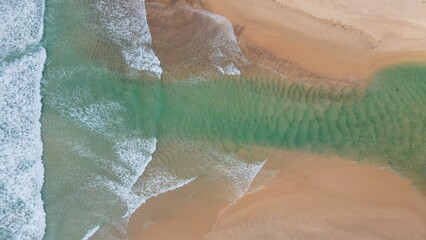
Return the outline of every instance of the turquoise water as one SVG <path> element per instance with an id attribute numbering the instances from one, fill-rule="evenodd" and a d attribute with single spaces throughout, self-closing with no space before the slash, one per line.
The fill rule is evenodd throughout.
<path id="1" fill-rule="evenodd" d="M 203 178 L 217 180 L 223 177 L 230 180 L 222 186 L 232 196 L 223 197 L 231 201 L 245 192 L 256 173 L 260 171 L 264 159 L 254 157 L 245 159 L 235 157 L 236 151 L 254 146 L 262 146 L 340 155 L 354 160 L 371 161 L 391 167 L 410 177 L 420 187 L 426 187 L 426 126 L 426 66 L 415 64 L 397 66 L 381 71 L 366 90 L 292 83 L 266 77 L 224 77 L 207 81 L 179 79 L 175 81 L 155 80 L 145 74 L 127 69 L 118 44 L 96 27 L 99 19 L 93 16 L 93 5 L 88 1 L 53 1 L 47 1 L 45 37 L 43 41 L 47 51 L 48 59 L 44 72 L 43 87 L 42 135 L 44 146 L 45 182 L 43 192 L 47 222 L 45 239 L 81 239 L 94 233 L 98 239 L 121 238 L 125 232 L 126 224 L 131 213 L 148 199 Z"/>
<path id="2" fill-rule="evenodd" d="M 211 81 L 165 83 L 161 81 L 130 82 L 103 68 L 76 68 L 65 74 L 64 78 L 48 80 L 45 86 L 43 118 L 43 137 L 45 145 L 46 182 L 44 191 L 48 224 L 46 237 L 58 238 L 59 234 L 74 234 L 76 228 L 86 229 L 95 222 L 99 224 L 111 224 L 108 219 L 123 215 L 128 211 L 129 203 L 125 193 L 119 193 L 97 181 L 108 181 L 125 186 L 128 175 L 139 177 L 131 170 L 132 165 L 124 161 L 117 152 L 127 150 L 131 159 L 142 162 L 130 154 L 153 154 L 151 165 L 155 166 L 156 156 L 169 151 L 166 143 L 155 152 L 146 150 L 145 144 L 133 143 L 134 139 L 156 139 L 161 142 L 211 142 L 229 154 L 251 145 L 268 146 L 330 154 L 335 153 L 347 158 L 377 162 L 391 167 L 412 178 L 418 186 L 424 187 L 426 183 L 425 137 L 426 101 L 426 68 L 421 65 L 407 65 L 388 69 L 381 72 L 366 90 L 339 89 L 320 86 L 310 86 L 273 80 L 234 78 Z M 201 167 L 190 166 L 180 169 L 182 161 L 180 156 L 165 156 L 167 167 L 180 180 L 190 179 L 205 174 Z M 50 69 L 52 76 L 58 73 Z M 124 168 L 118 172 L 113 168 Z"/>
<path id="3" fill-rule="evenodd" d="M 305 149 L 317 152 L 327 149 L 333 149 L 336 153 L 357 158 L 374 157 L 382 158 L 392 166 L 398 169 L 406 169 L 421 177 L 426 171 L 424 146 L 426 111 L 426 67 L 421 65 L 406 65 L 392 68 L 380 72 L 367 90 L 356 90 L 310 86 L 295 83 L 291 84 L 279 81 L 259 79 L 228 79 L 190 84 L 162 84 L 157 99 L 157 117 L 156 117 L 158 137 L 196 138 L 223 141 L 230 140 L 237 145 L 254 144 L 282 147 L 294 149 Z"/>

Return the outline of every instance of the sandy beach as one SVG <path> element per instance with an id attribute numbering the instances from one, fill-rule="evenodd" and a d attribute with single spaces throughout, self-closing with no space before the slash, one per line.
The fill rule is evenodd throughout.
<path id="1" fill-rule="evenodd" d="M 322 157 L 307 153 L 290 152 L 277 150 L 267 150 L 268 160 L 264 167 L 264 171 L 279 170 L 279 174 L 269 182 L 263 190 L 253 192 L 240 199 L 233 205 L 211 196 L 211 189 L 198 190 L 201 185 L 208 186 L 207 182 L 199 181 L 179 190 L 165 194 L 148 202 L 133 215 L 129 225 L 128 239 L 195 239 L 337 239 L 424 239 L 426 235 L 426 198 L 406 179 L 386 169 L 341 159 L 334 156 Z M 146 220 L 149 213 L 163 208 L 161 216 L 154 220 Z M 255 188 L 262 179 L 254 179 L 251 190 Z"/>
<path id="2" fill-rule="evenodd" d="M 279 71 L 284 68 L 282 64 L 275 63 L 281 61 L 296 65 L 311 74 L 329 78 L 345 80 L 349 78 L 366 79 L 377 70 L 388 65 L 412 61 L 426 61 L 426 3 L 422 1 L 387 0 L 383 1 L 347 1 L 327 0 L 303 1 L 283 0 L 203 0 L 204 6 L 208 10 L 228 18 L 234 26 L 243 52 L 250 60 L 267 65 L 277 65 L 274 70 Z"/>

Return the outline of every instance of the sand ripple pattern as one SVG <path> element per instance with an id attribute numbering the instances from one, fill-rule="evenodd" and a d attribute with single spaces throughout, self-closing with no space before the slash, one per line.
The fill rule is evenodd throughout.
<path id="1" fill-rule="evenodd" d="M 256 144 L 294 149 L 303 149 L 319 152 L 330 151 L 357 159 L 371 158 L 380 159 L 395 168 L 417 176 L 422 185 L 426 184 L 426 180 L 423 176 L 426 171 L 425 153 L 426 83 L 424 66 L 413 65 L 382 71 L 367 90 L 350 89 L 282 82 L 278 80 L 252 79 L 226 79 L 209 82 L 199 82 L 195 84 L 177 84 L 166 86 L 164 92 L 165 99 L 163 112 L 160 124 L 160 136 L 186 137 L 222 141 L 232 141 L 236 147 L 245 144 Z"/>

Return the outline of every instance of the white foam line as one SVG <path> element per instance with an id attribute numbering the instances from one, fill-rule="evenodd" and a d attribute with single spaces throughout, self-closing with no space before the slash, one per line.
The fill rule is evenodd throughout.
<path id="1" fill-rule="evenodd" d="M 87 240 L 91 237 L 99 230 L 100 226 L 97 226 L 89 230 L 81 240 Z"/>
<path id="2" fill-rule="evenodd" d="M 247 193 L 252 182 L 256 176 L 262 168 L 266 162 L 266 160 L 260 163 L 256 164 L 252 164 L 237 160 L 234 156 L 228 155 L 222 155 L 218 153 L 215 153 L 219 158 L 223 160 L 220 164 L 221 169 L 227 179 L 229 179 L 230 183 L 232 186 L 231 190 L 233 195 L 230 200 L 232 202 L 236 201 Z"/>
<path id="3" fill-rule="evenodd" d="M 209 18 L 217 24 L 220 25 L 223 30 L 220 34 L 216 34 L 210 41 L 208 44 L 212 45 L 214 48 L 214 52 L 211 53 L 212 60 L 218 72 L 219 72 L 225 75 L 240 75 L 241 73 L 239 69 L 234 64 L 246 65 L 248 61 L 244 56 L 241 51 L 235 35 L 233 27 L 230 21 L 226 17 L 219 15 L 203 10 L 195 10 L 194 12 Z"/>
<path id="4" fill-rule="evenodd" d="M 149 28 L 146 15 L 145 0 L 139 0 L 122 1 L 112 0 L 98 0 L 95 6 L 100 16 L 101 28 L 104 34 L 116 44 L 121 47 L 123 57 L 126 62 L 131 68 L 142 71 L 147 71 L 156 77 L 160 79 L 163 72 L 160 61 L 154 52 L 151 47 L 152 39 Z"/>
<path id="5" fill-rule="evenodd" d="M 210 231 L 206 236 L 211 232 L 214 230 L 222 215 L 228 208 L 236 204 L 237 204 L 238 200 L 242 198 L 247 195 L 251 194 L 253 192 L 248 192 L 248 190 L 255 177 L 256 177 L 263 167 L 267 160 L 267 159 L 258 165 L 256 173 L 251 179 L 250 183 L 242 196 L 237 197 L 233 202 L 231 202 L 227 205 L 221 210 L 216 218 L 215 222 L 212 226 Z"/>

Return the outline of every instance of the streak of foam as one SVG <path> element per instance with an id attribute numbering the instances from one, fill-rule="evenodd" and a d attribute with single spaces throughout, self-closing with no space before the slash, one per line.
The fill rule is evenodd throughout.
<path id="1" fill-rule="evenodd" d="M 142 184 L 136 186 L 135 184 L 137 181 L 145 172 L 148 165 L 152 159 L 152 154 L 155 153 L 157 140 L 155 138 L 147 139 L 128 139 L 118 142 L 115 147 L 120 163 L 116 170 L 120 177 L 120 181 L 106 181 L 111 189 L 127 204 L 127 211 L 123 218 L 128 217 L 148 199 L 184 186 L 195 179 L 179 179 L 162 169 L 155 169 L 155 174 L 151 177 L 142 182 Z"/>
<path id="2" fill-rule="evenodd" d="M 241 75 L 241 71 L 237 68 L 246 66 L 249 62 L 243 55 L 238 44 L 231 22 L 225 17 L 203 10 L 196 9 L 186 4 L 164 4 L 156 2 L 149 2 L 145 5 L 148 8 L 152 33 L 156 40 L 163 43 L 161 48 L 158 48 L 158 54 L 169 61 L 167 64 L 175 65 L 176 68 L 191 68 L 195 63 L 197 68 L 196 72 L 207 73 L 214 71 L 227 75 Z"/>
<path id="3" fill-rule="evenodd" d="M 249 162 L 239 159 L 239 157 L 234 154 L 227 154 L 218 148 L 209 144 L 206 144 L 202 142 L 192 141 L 181 141 L 179 146 L 189 152 L 196 153 L 195 157 L 200 165 L 201 163 L 201 171 L 207 171 L 202 174 L 208 175 L 210 179 L 214 181 L 212 185 L 220 184 L 219 188 L 221 193 L 224 191 L 224 184 L 229 187 L 225 190 L 225 194 L 224 198 L 230 202 L 234 202 L 236 201 L 248 193 L 251 186 L 254 180 L 258 175 L 264 177 L 262 172 L 266 172 L 269 170 L 264 170 L 263 167 L 267 160 L 253 162 Z M 223 198 L 222 193 L 217 197 Z M 264 180 L 268 181 L 271 179 L 266 179 Z"/>
<path id="4" fill-rule="evenodd" d="M 252 193 L 265 189 L 270 182 L 279 174 L 280 170 L 279 169 L 273 170 L 263 168 L 260 172 L 259 172 L 254 180 L 251 185 L 249 191 L 248 189 L 248 193 Z"/>
<path id="5" fill-rule="evenodd" d="M 127 225 L 132 214 L 149 199 L 160 195 L 183 187 L 192 182 L 196 178 L 184 179 L 180 179 L 174 176 L 163 169 L 157 169 L 157 168 L 150 171 L 155 173 L 154 175 L 144 180 L 141 185 L 131 187 L 131 189 L 119 187 L 116 183 L 108 182 L 109 187 L 121 196 L 122 200 L 126 202 L 128 209 L 127 213 L 120 219 L 118 219 L 101 229 L 96 233 L 96 237 L 100 239 L 121 239 L 127 232 Z M 121 237 L 111 237 L 111 231 L 116 232 L 120 232 Z"/>
<path id="6" fill-rule="evenodd" d="M 183 187 L 193 181 L 196 178 L 184 179 L 180 179 L 174 176 L 166 171 L 162 169 L 156 169 L 152 171 L 156 174 L 154 176 L 144 181 L 138 188 L 142 193 L 141 195 L 146 199 L 149 199 L 170 191 Z"/>
<path id="7" fill-rule="evenodd" d="M 111 159 L 107 159 L 98 152 L 91 150 L 81 139 L 68 141 L 67 146 L 82 158 L 86 158 L 99 163 L 101 168 L 110 172 L 112 174 L 92 176 L 90 185 L 85 191 L 89 191 L 93 188 L 106 190 L 106 198 L 119 199 L 119 204 L 126 209 L 120 217 L 106 219 L 92 218 L 97 214 L 88 212 L 88 219 L 93 219 L 86 223 L 90 226 L 100 225 L 100 228 L 86 230 L 85 240 L 93 236 L 110 239 L 109 232 L 111 227 L 122 234 L 126 233 L 128 220 L 133 213 L 148 199 L 184 186 L 195 179 L 180 179 L 162 169 L 155 169 L 155 174 L 151 175 L 139 184 L 138 180 L 144 175 L 149 164 L 153 160 L 152 156 L 156 150 L 157 139 L 146 137 L 141 133 L 126 128 L 122 116 L 125 115 L 126 109 L 123 105 L 115 101 L 103 99 L 98 101 L 91 91 L 77 86 L 73 90 L 63 92 L 59 95 L 55 95 L 49 99 L 49 103 L 60 112 L 62 116 L 73 120 L 79 127 L 100 135 L 111 143 L 116 156 Z"/>
<path id="8" fill-rule="evenodd" d="M 229 63 L 228 65 L 223 68 L 219 66 L 217 66 L 218 71 L 223 74 L 228 75 L 240 75 L 241 73 L 238 69 L 233 63 Z"/>
<path id="9" fill-rule="evenodd" d="M 41 140 L 41 125 L 39 121 L 41 112 L 41 106 L 40 83 L 46 54 L 44 49 L 38 47 L 38 50 L 28 53 L 9 63 L 0 65 L 0 158 L 2 162 L 0 168 L 0 239 L 40 239 L 44 236 L 45 222 L 45 216 L 41 194 L 41 190 L 44 179 L 44 170 L 41 157 L 42 157 L 43 146 Z M 16 46 L 22 46 L 19 41 Z"/>
<path id="10" fill-rule="evenodd" d="M 87 89 L 80 87 L 76 87 L 75 89 L 68 91 L 64 91 L 59 94 L 46 97 L 47 101 L 59 111 L 62 115 L 70 118 L 83 127 L 104 135 L 107 137 L 112 138 L 121 132 L 117 127 L 123 124 L 124 120 L 121 114 L 125 111 L 125 107 L 119 102 L 108 100 L 96 100 L 91 92 Z"/>
<path id="11" fill-rule="evenodd" d="M 111 131 L 110 127 L 119 124 L 123 122 L 123 118 L 119 115 L 117 113 L 124 110 L 124 109 L 119 103 L 110 101 L 106 101 L 104 102 L 95 102 L 81 108 L 72 108 L 70 114 L 71 117 L 79 121 L 88 128 L 95 131 L 103 133 L 109 135 L 108 131 Z"/>
<path id="12" fill-rule="evenodd" d="M 208 43 L 213 47 L 213 52 L 210 53 L 211 62 L 216 65 L 216 69 L 221 73 L 227 75 L 241 75 L 239 69 L 234 65 L 238 63 L 241 64 L 245 64 L 248 62 L 246 58 L 242 54 L 235 35 L 233 27 L 231 23 L 228 19 L 223 16 L 218 15 L 207 11 L 201 10 L 196 10 L 196 13 L 202 16 L 208 17 L 208 18 L 216 23 L 222 31 L 214 35 L 208 39 Z"/>
<path id="13" fill-rule="evenodd" d="M 125 1 L 117 0 L 99 0 L 96 5 L 95 5 L 99 15 L 100 26 L 104 34 L 122 49 L 122 55 L 126 62 L 131 68 L 142 71 L 147 71 L 158 78 L 160 79 L 163 71 L 160 65 L 160 61 L 152 49 L 151 46 L 152 39 L 146 16 L 145 1 L 143 0 L 129 0 Z"/>
<path id="14" fill-rule="evenodd" d="M 121 161 L 121 167 L 119 170 L 122 174 L 121 182 L 119 184 L 115 183 L 114 187 L 117 194 L 126 202 L 128 210 L 124 217 L 130 216 L 137 208 L 145 202 L 145 199 L 139 197 L 134 193 L 133 188 L 134 185 L 138 179 L 142 175 L 150 161 L 152 160 L 152 155 L 155 151 L 157 141 L 154 137 L 150 139 L 127 139 L 116 144 L 116 150 L 118 157 Z"/>
<path id="15" fill-rule="evenodd" d="M 223 155 L 216 152 L 217 156 L 223 161 L 220 164 L 220 168 L 223 175 L 227 178 L 230 185 L 229 191 L 230 191 L 229 199 L 232 203 L 236 201 L 242 197 L 247 193 L 249 189 L 251 184 L 255 178 L 262 168 L 266 161 L 267 160 L 256 163 L 248 163 L 238 160 L 234 156 L 230 155 Z"/>
<path id="16" fill-rule="evenodd" d="M 96 232 L 97 231 L 99 230 L 100 226 L 97 226 L 89 230 L 86 234 L 82 239 L 83 240 L 87 240 L 91 238 L 89 237 L 92 237 Z"/>

